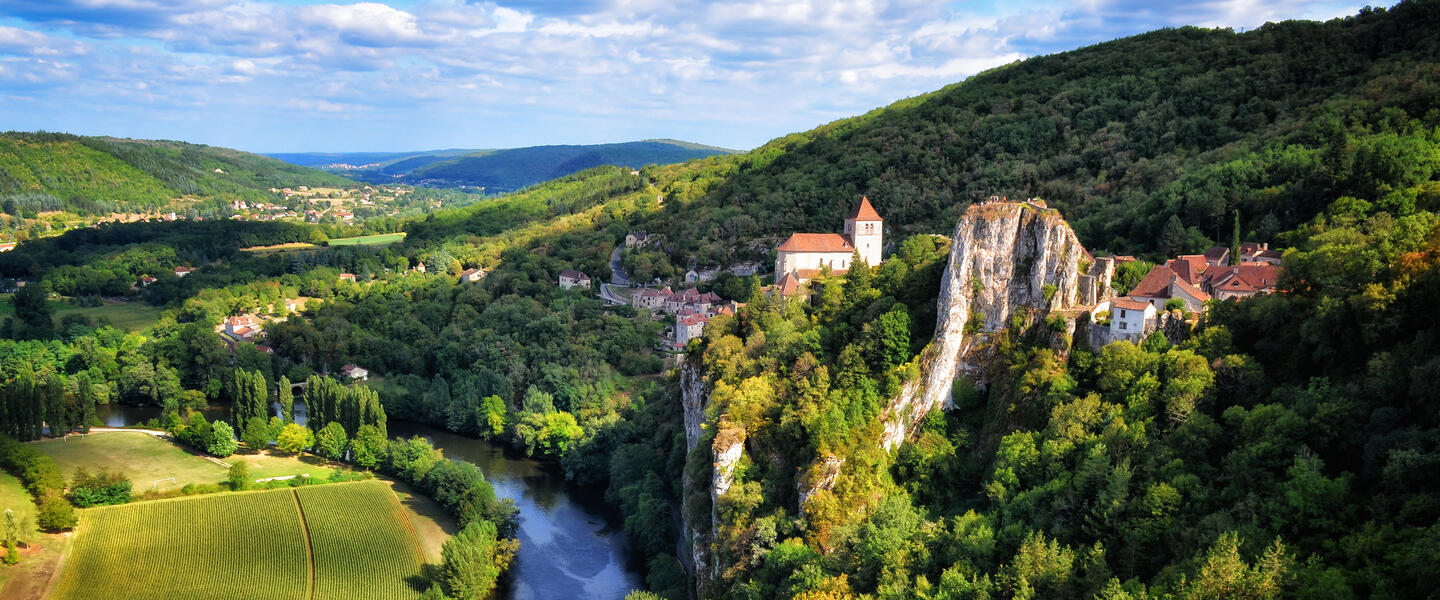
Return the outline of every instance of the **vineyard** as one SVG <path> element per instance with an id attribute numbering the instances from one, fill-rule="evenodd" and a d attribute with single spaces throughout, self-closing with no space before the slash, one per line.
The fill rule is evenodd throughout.
<path id="1" fill-rule="evenodd" d="M 406 579 L 420 574 L 422 567 L 422 550 L 409 520 L 390 487 L 383 482 L 371 481 L 340 486 L 330 485 L 297 489 L 309 528 L 315 555 L 315 600 L 348 599 L 386 599 L 416 597 L 420 594 Z M 357 586 L 356 574 L 364 574 L 369 580 L 366 586 Z"/>
<path id="2" fill-rule="evenodd" d="M 109 599 L 227 599 L 418 598 L 420 594 L 409 581 L 422 573 L 420 545 L 399 502 L 385 483 L 367 482 L 152 501 L 83 510 L 73 550 L 52 597 L 59 600 L 103 597 Z"/>

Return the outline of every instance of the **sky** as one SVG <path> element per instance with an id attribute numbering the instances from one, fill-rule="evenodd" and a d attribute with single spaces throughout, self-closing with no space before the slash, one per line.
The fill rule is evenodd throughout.
<path id="1" fill-rule="evenodd" d="M 1244 29 L 1287 19 L 1327 19 L 1355 14 L 1363 3 L 1326 0 L 1074 0 L 964 0 L 946 3 L 917 0 L 595 0 L 396 0 L 363 2 L 288 0 L 0 0 L 0 130 L 41 130 L 126 137 L 175 139 L 262 152 L 339 151 L 400 151 L 447 148 L 491 148 L 672 138 L 742 150 L 941 87 L 993 67 L 1160 28 L 1187 25 Z"/>

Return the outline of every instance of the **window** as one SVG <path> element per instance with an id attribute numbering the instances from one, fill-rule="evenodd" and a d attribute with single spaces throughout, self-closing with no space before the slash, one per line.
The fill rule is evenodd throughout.
<path id="1" fill-rule="evenodd" d="M 1120 317 L 1123 318 L 1127 317 L 1127 313 L 1126 309 L 1121 309 L 1120 313 Z"/>
<path id="2" fill-rule="evenodd" d="M 1119 328 L 1123 330 L 1128 328 L 1127 327 L 1127 323 L 1120 321 L 1119 324 Z"/>

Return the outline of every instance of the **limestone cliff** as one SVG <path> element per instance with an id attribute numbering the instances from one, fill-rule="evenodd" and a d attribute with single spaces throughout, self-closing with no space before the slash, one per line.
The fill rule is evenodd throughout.
<path id="1" fill-rule="evenodd" d="M 1107 259 L 1085 266 L 1087 253 L 1059 212 L 1026 203 L 989 203 L 971 206 L 956 225 L 949 260 L 941 282 L 935 335 L 921 356 L 921 376 L 905 384 L 900 394 L 889 404 L 884 415 L 884 445 L 888 450 L 898 446 L 930 411 L 950 404 L 952 387 L 957 375 L 984 377 L 984 347 L 989 334 L 1004 329 L 1015 314 L 1029 316 L 1077 308 L 1108 297 L 1113 266 Z"/>
<path id="2" fill-rule="evenodd" d="M 952 385 L 958 376 L 984 377 L 990 336 L 1010 325 L 1011 319 L 1020 314 L 1026 323 L 1058 311 L 1065 314 L 1065 328 L 1052 333 L 1066 345 L 1074 333 L 1076 309 L 1108 298 L 1113 265 L 1107 258 L 1093 262 L 1058 212 L 1025 203 L 991 203 L 970 207 L 956 226 L 937 302 L 938 316 L 934 338 L 920 356 L 919 376 L 905 384 L 883 412 L 883 445 L 890 450 L 902 443 L 930 411 L 950 404 Z M 704 597 L 722 567 L 714 555 L 712 534 L 716 527 L 714 509 L 733 482 L 734 469 L 744 453 L 745 430 L 724 420 L 705 422 L 710 390 L 703 367 L 689 359 L 681 362 L 680 381 L 688 452 L 697 465 L 712 467 L 704 476 L 687 472 L 684 484 L 687 497 L 707 493 L 710 510 L 687 506 L 683 536 L 690 544 L 689 557 L 699 596 Z M 819 457 L 797 481 L 800 510 L 815 491 L 833 488 L 844 467 L 844 459 L 830 455 Z"/>

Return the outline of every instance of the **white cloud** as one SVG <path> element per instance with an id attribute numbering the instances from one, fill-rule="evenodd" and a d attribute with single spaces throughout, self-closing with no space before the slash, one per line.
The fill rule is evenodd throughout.
<path id="1" fill-rule="evenodd" d="M 24 27 L 0 26 L 0 80 L 50 88 L 59 110 L 97 121 L 112 117 L 84 112 L 129 101 L 132 113 L 183 122 L 191 111 L 228 111 L 257 120 L 314 118 L 318 129 L 331 119 L 372 119 L 375 128 L 336 125 L 335 131 L 382 131 L 390 125 L 398 135 L 425 135 L 402 146 L 492 146 L 615 140 L 591 136 L 676 137 L 691 131 L 699 141 L 746 147 L 780 135 L 941 87 L 979 71 L 1023 58 L 1170 24 L 1250 26 L 1291 15 L 1326 17 L 1353 12 L 1342 4 L 1293 0 L 1211 0 L 1158 5 L 1142 0 L 1042 0 L 1042 4 L 1001 4 L 985 14 L 925 0 L 589 0 L 583 2 L 426 0 L 400 7 L 375 1 L 292 5 L 266 0 L 0 0 L 0 11 Z M 262 136 L 252 124 L 234 135 Z"/>

